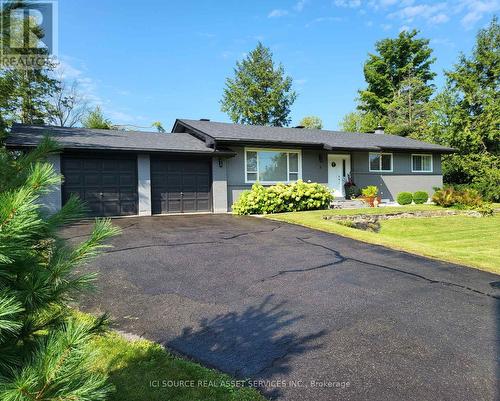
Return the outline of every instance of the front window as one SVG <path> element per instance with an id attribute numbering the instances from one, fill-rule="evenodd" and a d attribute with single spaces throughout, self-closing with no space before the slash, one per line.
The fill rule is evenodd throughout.
<path id="1" fill-rule="evenodd" d="M 369 172 L 392 172 L 393 156 L 391 153 L 369 153 Z"/>
<path id="2" fill-rule="evenodd" d="M 277 150 L 271 149 L 246 149 L 246 182 L 254 182 L 258 181 L 262 183 L 290 182 L 298 180 L 301 174 L 300 169 L 300 151 Z"/>
<path id="3" fill-rule="evenodd" d="M 411 163 L 412 161 L 412 172 L 432 172 L 433 168 L 432 157 L 432 155 L 424 154 L 414 154 L 413 153 Z"/>

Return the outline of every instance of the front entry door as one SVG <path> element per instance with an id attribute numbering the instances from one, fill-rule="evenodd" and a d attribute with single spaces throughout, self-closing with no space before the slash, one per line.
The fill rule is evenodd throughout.
<path id="1" fill-rule="evenodd" d="M 328 157 L 328 185 L 330 189 L 333 193 L 335 197 L 344 197 L 345 195 L 344 185 L 350 173 L 350 155 L 346 155 L 330 154 Z"/>

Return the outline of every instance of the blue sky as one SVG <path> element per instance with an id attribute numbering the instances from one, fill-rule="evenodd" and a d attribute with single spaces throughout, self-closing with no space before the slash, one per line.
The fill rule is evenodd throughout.
<path id="1" fill-rule="evenodd" d="M 294 80 L 294 86 L 299 95 L 292 109 L 292 124 L 296 124 L 305 115 L 317 115 L 322 118 L 325 128 L 336 129 L 342 116 L 354 108 L 357 90 L 364 86 L 362 66 L 377 40 L 387 37 L 394 37 L 403 29 L 418 28 L 422 36 L 430 39 L 437 61 L 432 68 L 438 73 L 437 86 L 443 85 L 443 69 L 451 68 L 460 51 L 470 52 L 478 29 L 485 26 L 494 14 L 500 12 L 500 0 L 466 0 L 444 1 L 402 0 L 327 0 L 238 1 L 212 0 L 156 1 L 65 0 L 59 2 L 59 54 L 62 72 L 67 80 L 79 80 L 81 89 L 92 103 L 99 104 L 115 124 L 131 124 L 146 127 L 159 120 L 169 130 L 175 118 L 208 118 L 218 121 L 230 121 L 219 106 L 226 76 L 231 76 L 236 60 L 243 58 L 260 40 L 273 51 L 275 60 L 283 63 L 286 71 Z"/>

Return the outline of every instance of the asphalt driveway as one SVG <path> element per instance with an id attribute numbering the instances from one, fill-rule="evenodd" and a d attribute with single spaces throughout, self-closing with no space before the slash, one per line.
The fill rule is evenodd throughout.
<path id="1" fill-rule="evenodd" d="M 109 311 L 119 329 L 157 341 L 174 350 L 239 377 L 264 380 L 266 394 L 273 398 L 292 400 L 497 400 L 500 317 L 500 276 L 419 257 L 296 226 L 257 218 L 222 215 L 188 216 L 165 216 L 118 219 L 114 223 L 123 228 L 123 234 L 112 241 L 114 247 L 87 269 L 100 271 L 99 292 L 82 300 L 84 309 L 96 312 Z M 66 230 L 66 236 L 79 240 L 89 229 L 88 225 L 80 224 Z"/>

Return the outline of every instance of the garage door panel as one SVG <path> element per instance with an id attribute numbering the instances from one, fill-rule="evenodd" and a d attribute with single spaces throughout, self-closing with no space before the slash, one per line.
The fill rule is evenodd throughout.
<path id="1" fill-rule="evenodd" d="M 67 171 L 76 170 L 81 170 L 82 166 L 82 161 L 80 160 L 74 160 L 68 159 L 70 160 L 66 160 L 65 167 Z"/>
<path id="2" fill-rule="evenodd" d="M 138 206 L 136 156 L 124 157 L 120 155 L 111 157 L 112 156 L 68 155 L 63 155 L 62 162 L 62 172 L 65 177 L 63 188 L 63 199 L 65 203 L 71 194 L 76 194 L 85 201 L 92 216 L 112 216 L 137 214 Z"/>
<path id="3" fill-rule="evenodd" d="M 88 201 L 96 201 L 101 202 L 100 190 L 85 190 L 83 193 L 83 200 Z"/>
<path id="4" fill-rule="evenodd" d="M 102 160 L 98 159 L 83 159 L 82 162 L 82 167 L 81 165 L 80 170 L 82 169 L 90 172 L 91 171 L 99 171 L 101 170 Z"/>
<path id="5" fill-rule="evenodd" d="M 87 186 L 85 187 L 92 186 L 98 186 L 100 185 L 102 180 L 100 179 L 103 178 L 99 176 L 97 172 L 92 172 L 91 174 L 85 175 L 83 177 L 83 185 Z"/>
<path id="6" fill-rule="evenodd" d="M 207 200 L 197 199 L 197 206 L 196 206 L 198 210 L 210 210 L 210 201 L 208 198 Z"/>
<path id="7" fill-rule="evenodd" d="M 102 203 L 103 207 L 103 215 L 108 216 L 115 216 L 122 215 L 119 204 L 108 202 Z"/>
<path id="8" fill-rule="evenodd" d="M 123 174 L 116 178 L 120 186 L 134 186 L 136 179 L 133 175 L 125 174 Z"/>
<path id="9" fill-rule="evenodd" d="M 152 194 L 152 205 L 153 213 L 172 213 L 202 211 L 211 211 L 211 204 L 210 163 L 206 160 L 172 160 L 155 158 L 151 160 Z"/>
<path id="10" fill-rule="evenodd" d="M 123 189 L 120 193 L 119 198 L 122 203 L 125 202 L 134 202 L 136 197 L 134 192 L 132 190 L 130 191 L 123 191 Z"/>
<path id="11" fill-rule="evenodd" d="M 162 204 L 162 208 L 160 212 L 158 213 L 160 213 L 164 210 L 168 210 L 168 212 L 173 213 L 180 213 L 181 211 L 181 200 L 179 199 L 167 199 L 167 201 L 166 202 Z"/>
<path id="12" fill-rule="evenodd" d="M 129 202 L 131 203 L 124 202 L 126 203 L 121 203 L 121 208 L 120 215 L 135 215 L 136 213 L 136 206 L 135 202 Z"/>
<path id="13" fill-rule="evenodd" d="M 77 173 L 70 172 L 66 172 L 65 176 L 64 177 L 64 184 L 68 186 L 75 185 L 81 185 L 82 183 L 82 179 L 83 177 Z"/>

